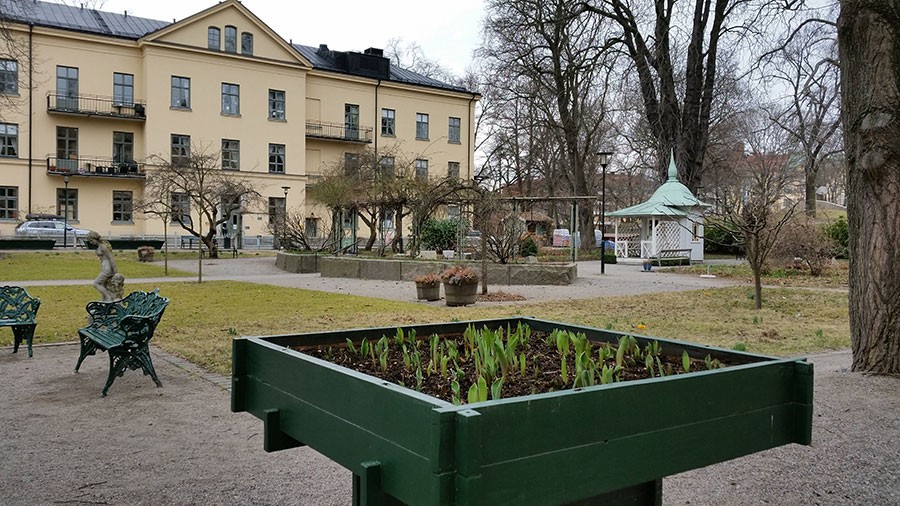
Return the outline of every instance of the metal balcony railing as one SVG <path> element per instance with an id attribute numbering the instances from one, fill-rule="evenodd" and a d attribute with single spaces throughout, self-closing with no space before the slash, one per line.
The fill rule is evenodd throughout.
<path id="1" fill-rule="evenodd" d="M 350 127 L 344 123 L 335 123 L 312 120 L 306 120 L 306 136 L 309 138 L 314 138 L 359 143 L 372 143 L 372 127 Z"/>
<path id="2" fill-rule="evenodd" d="M 48 112 L 66 114 L 72 114 L 90 116 L 96 116 L 144 121 L 146 117 L 146 107 L 144 102 L 135 100 L 129 101 L 116 100 L 111 97 L 88 95 L 71 95 L 52 93 L 47 96 L 47 104 Z"/>
<path id="3" fill-rule="evenodd" d="M 117 161 L 110 158 L 69 158 L 47 157 L 47 175 L 66 175 L 97 176 L 123 178 L 137 178 L 142 179 L 146 177 L 144 164 L 133 160 Z"/>

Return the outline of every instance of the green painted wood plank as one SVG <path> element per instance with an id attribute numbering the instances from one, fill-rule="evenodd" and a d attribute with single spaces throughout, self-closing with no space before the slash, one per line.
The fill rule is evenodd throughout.
<path id="1" fill-rule="evenodd" d="M 592 387 L 584 389 L 474 404 L 469 406 L 482 415 L 483 438 L 483 457 L 485 465 L 551 451 L 561 448 L 585 445 L 638 433 L 657 431 L 666 427 L 692 424 L 705 420 L 731 416 L 768 407 L 800 401 L 795 387 L 797 369 L 796 362 L 781 362 L 746 365 L 713 371 Z M 531 441 L 526 448 L 516 442 Z"/>

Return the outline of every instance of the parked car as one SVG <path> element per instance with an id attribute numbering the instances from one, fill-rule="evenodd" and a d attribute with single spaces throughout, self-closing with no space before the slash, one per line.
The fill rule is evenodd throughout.
<path id="1" fill-rule="evenodd" d="M 31 220 L 22 223 L 15 229 L 15 234 L 19 236 L 50 239 L 49 238 L 55 239 L 58 245 L 62 244 L 64 236 L 69 245 L 74 245 L 78 246 L 83 245 L 85 238 L 90 230 L 76 228 L 66 224 L 62 221 L 54 220 Z M 66 226 L 68 229 L 66 233 Z"/>

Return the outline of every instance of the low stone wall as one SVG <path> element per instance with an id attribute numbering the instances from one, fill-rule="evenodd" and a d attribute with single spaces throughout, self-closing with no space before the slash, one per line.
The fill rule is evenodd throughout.
<path id="1" fill-rule="evenodd" d="M 280 268 L 288 272 L 299 273 L 312 273 L 319 272 L 320 268 L 320 262 L 323 257 L 317 254 L 294 254 L 279 252 L 276 257 L 276 267 Z"/>
<path id="2" fill-rule="evenodd" d="M 290 272 L 299 272 L 303 273 L 318 272 L 324 277 L 330 277 L 413 281 L 415 277 L 428 273 L 438 274 L 450 266 L 459 262 L 426 261 L 395 259 L 378 259 L 349 256 L 328 256 L 302 255 L 279 252 L 276 259 L 276 266 Z M 573 283 L 577 277 L 577 267 L 574 263 L 512 264 L 492 264 L 488 266 L 488 284 L 511 285 L 568 285 Z M 462 262 L 481 273 L 481 262 Z"/>

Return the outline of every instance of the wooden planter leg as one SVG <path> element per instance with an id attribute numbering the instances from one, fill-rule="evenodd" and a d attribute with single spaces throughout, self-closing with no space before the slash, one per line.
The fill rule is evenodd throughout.
<path id="1" fill-rule="evenodd" d="M 277 409 L 268 409 L 264 411 L 264 450 L 267 452 L 272 452 L 304 446 L 305 444 L 282 432 L 280 425 L 280 411 Z"/>
<path id="2" fill-rule="evenodd" d="M 353 473 L 353 493 L 352 506 L 403 506 L 403 503 L 388 495 L 384 491 L 382 487 L 382 473 L 383 469 L 381 463 L 377 461 L 363 462 L 360 466 L 360 473 Z"/>

